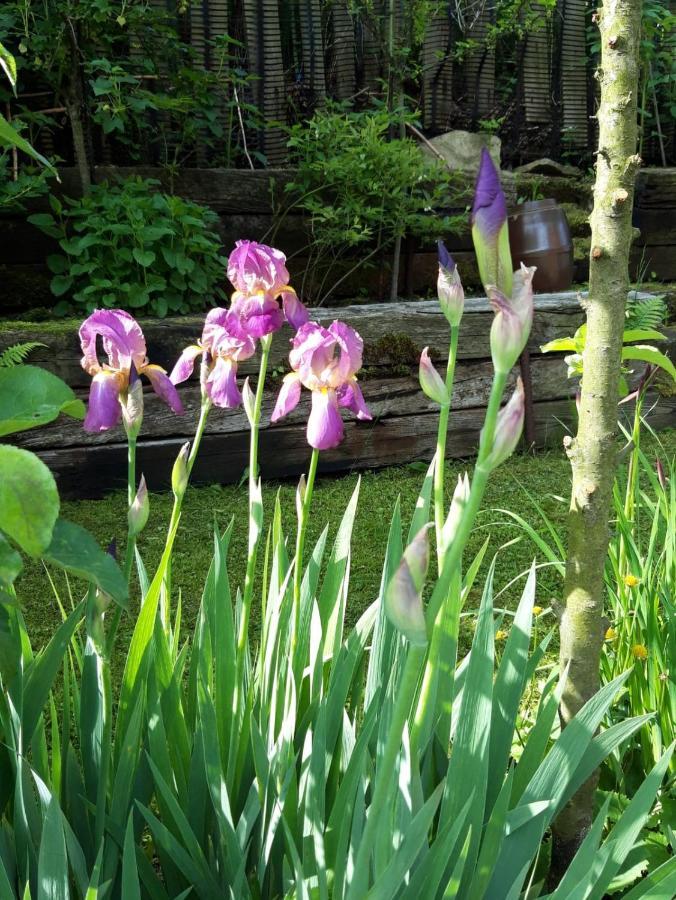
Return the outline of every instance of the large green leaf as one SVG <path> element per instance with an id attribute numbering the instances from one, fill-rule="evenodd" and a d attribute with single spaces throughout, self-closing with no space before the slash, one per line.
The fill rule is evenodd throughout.
<path id="1" fill-rule="evenodd" d="M 30 156 L 39 163 L 47 168 L 56 175 L 56 170 L 48 160 L 34 149 L 12 126 L 0 113 L 0 147 L 15 147 Z"/>
<path id="2" fill-rule="evenodd" d="M 676 381 L 676 369 L 670 359 L 660 351 L 653 347 L 646 345 L 636 345 L 634 346 L 625 346 L 622 350 L 622 361 L 633 360 L 642 361 L 662 369 L 668 373 L 672 379 Z"/>
<path id="3" fill-rule="evenodd" d="M 113 557 L 102 549 L 93 536 L 83 527 L 63 519 L 58 519 L 54 527 L 51 543 L 42 555 L 44 559 L 55 564 L 69 572 L 94 584 L 103 592 L 107 594 L 121 606 L 126 609 L 128 598 L 127 583 L 121 570 Z"/>
<path id="4" fill-rule="evenodd" d="M 85 407 L 82 401 L 78 399 L 67 384 L 51 372 L 35 366 L 20 365 L 0 369 L 0 436 L 6 435 L 40 426 L 52 421 L 62 412 L 78 419 L 84 419 Z"/>
<path id="5" fill-rule="evenodd" d="M 35 557 L 40 556 L 50 543 L 54 526 L 59 513 L 59 498 L 55 480 L 47 467 L 34 453 L 12 446 L 0 445 L 0 529 L 27 553 Z"/>
<path id="6" fill-rule="evenodd" d="M 4 71 L 13 89 L 16 89 L 17 71 L 16 62 L 12 54 L 0 42 L 0 66 Z"/>
<path id="7" fill-rule="evenodd" d="M 11 546 L 4 536 L 0 532 L 0 591 L 11 586 L 21 570 L 23 565 L 21 557 Z"/>
<path id="8" fill-rule="evenodd" d="M 56 797 L 52 797 L 47 810 L 42 832 L 38 864 L 38 883 L 37 900 L 69 900 L 70 896 L 69 885 L 69 875 L 65 839 L 63 829 L 61 811 Z"/>

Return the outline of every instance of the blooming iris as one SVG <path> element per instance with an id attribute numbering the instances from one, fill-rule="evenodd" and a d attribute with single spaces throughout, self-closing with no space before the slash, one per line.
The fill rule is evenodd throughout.
<path id="1" fill-rule="evenodd" d="M 203 390 L 214 405 L 224 408 L 238 407 L 243 399 L 236 382 L 237 369 L 238 363 L 254 355 L 256 348 L 255 339 L 237 315 L 230 310 L 216 308 L 207 313 L 201 340 L 195 344 L 185 347 L 169 377 L 174 385 L 187 381 L 193 371 L 195 361 L 198 356 L 203 356 L 205 363 Z"/>
<path id="2" fill-rule="evenodd" d="M 281 251 L 253 241 L 238 241 L 228 260 L 227 276 L 236 289 L 232 299 L 231 310 L 238 315 L 253 338 L 259 338 L 278 330 L 285 320 L 296 330 L 308 321 L 308 313 L 293 289 L 288 285 L 289 274 L 285 264 L 287 258 Z M 282 302 L 282 307 L 277 303 L 279 297 Z"/>
<path id="3" fill-rule="evenodd" d="M 360 420 L 368 420 L 372 418 L 356 379 L 356 374 L 362 364 L 363 342 L 359 334 L 346 324 L 336 321 L 327 329 L 312 321 L 302 326 L 292 340 L 292 348 L 289 358 L 293 372 L 286 375 L 272 415 L 272 422 L 276 422 L 295 408 L 300 399 L 301 384 L 312 391 L 312 406 L 307 428 L 308 443 L 317 450 L 326 450 L 337 446 L 343 438 L 344 429 L 339 407 L 350 409 Z"/>
<path id="4" fill-rule="evenodd" d="M 472 233 L 480 275 L 484 285 L 494 285 L 508 297 L 512 290 L 512 266 L 508 232 L 506 202 L 501 187 L 498 173 L 486 148 L 482 148 L 480 164 L 476 185 L 471 217 Z"/>
<path id="5" fill-rule="evenodd" d="M 183 414 L 183 407 L 174 385 L 161 367 L 148 363 L 145 340 L 139 325 L 130 314 L 122 310 L 95 310 L 81 325 L 79 333 L 83 354 L 81 365 L 88 374 L 93 376 L 84 428 L 90 432 L 105 431 L 117 425 L 122 418 L 122 405 L 126 402 L 128 390 L 132 386 L 138 375 L 144 375 L 149 379 L 154 390 L 176 413 Z M 97 344 L 100 337 L 107 362 L 99 362 Z"/>

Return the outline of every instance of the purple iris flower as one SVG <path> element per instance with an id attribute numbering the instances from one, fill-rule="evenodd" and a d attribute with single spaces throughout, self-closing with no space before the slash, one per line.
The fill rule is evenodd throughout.
<path id="1" fill-rule="evenodd" d="M 236 381 L 238 363 L 254 355 L 256 348 L 255 339 L 237 315 L 230 310 L 215 307 L 207 315 L 200 341 L 185 348 L 171 373 L 170 378 L 174 385 L 187 380 L 192 374 L 196 357 L 203 356 L 205 363 L 203 389 L 213 404 L 222 408 L 231 408 L 239 406 L 243 400 Z"/>
<path id="2" fill-rule="evenodd" d="M 236 242 L 235 248 L 229 257 L 227 275 L 236 290 L 232 299 L 231 310 L 238 315 L 251 335 L 257 339 L 278 330 L 285 320 L 296 330 L 308 321 L 307 310 L 288 283 L 289 279 L 285 255 L 280 251 L 263 244 L 246 240 Z M 277 301 L 281 298 L 281 307 Z"/>
<path id="3" fill-rule="evenodd" d="M 126 402 L 127 392 L 137 375 L 145 375 L 150 381 L 154 391 L 178 414 L 183 414 L 183 407 L 174 385 L 161 367 L 148 363 L 145 339 L 139 325 L 130 314 L 122 310 L 95 310 L 81 325 L 79 333 L 83 354 L 81 365 L 88 374 L 93 376 L 84 428 L 90 432 L 105 431 L 119 424 L 122 417 L 122 403 Z M 107 362 L 99 362 L 97 344 L 100 337 Z"/>
<path id="4" fill-rule="evenodd" d="M 360 421 L 372 419 L 355 376 L 362 364 L 363 341 L 357 332 L 346 324 L 336 321 L 327 329 L 312 321 L 302 326 L 292 340 L 292 348 L 289 358 L 293 372 L 286 375 L 272 415 L 272 423 L 287 415 L 299 403 L 302 384 L 312 392 L 312 406 L 307 428 L 307 442 L 318 451 L 337 447 L 345 434 L 339 407 L 350 409 Z"/>
<path id="5" fill-rule="evenodd" d="M 495 285 L 508 297 L 512 290 L 512 266 L 508 234 L 506 201 L 501 187 L 498 173 L 486 148 L 482 148 L 480 164 L 476 183 L 474 199 L 471 216 L 472 234 L 481 278 L 484 285 Z"/>

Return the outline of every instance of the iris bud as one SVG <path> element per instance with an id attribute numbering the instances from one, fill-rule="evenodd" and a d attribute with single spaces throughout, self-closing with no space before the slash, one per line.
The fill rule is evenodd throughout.
<path id="1" fill-rule="evenodd" d="M 522 432 L 525 414 L 525 395 L 522 379 L 518 377 L 516 388 L 508 403 L 498 412 L 492 449 L 485 464 L 490 471 L 495 468 L 511 455 L 516 447 Z"/>
<path id="2" fill-rule="evenodd" d="M 510 296 L 512 292 L 512 265 L 508 233 L 506 201 L 501 187 L 498 173 L 486 148 L 482 148 L 480 164 L 476 184 L 471 218 L 472 234 L 481 280 L 485 286 L 494 285 L 506 295 Z"/>
<path id="3" fill-rule="evenodd" d="M 149 501 L 147 487 L 144 476 L 142 474 L 139 484 L 138 490 L 133 502 L 129 508 L 128 513 L 128 522 L 129 532 L 131 536 L 135 537 L 141 533 L 147 522 L 149 514 Z"/>
<path id="4" fill-rule="evenodd" d="M 422 390 L 430 399 L 442 406 L 447 406 L 450 401 L 448 391 L 443 380 L 435 368 L 430 359 L 427 346 L 422 351 L 420 359 L 419 370 L 419 379 Z"/>
<path id="5" fill-rule="evenodd" d="M 535 269 L 523 266 L 519 272 L 514 273 L 514 289 L 511 301 L 496 287 L 488 286 L 487 290 L 490 302 L 496 313 L 491 327 L 490 338 L 491 353 L 495 371 L 505 374 L 510 370 L 527 344 L 533 320 L 533 303 L 532 280 Z"/>
<path id="6" fill-rule="evenodd" d="M 243 404 L 246 415 L 250 425 L 253 426 L 254 420 L 255 397 L 251 388 L 249 378 L 247 377 L 244 382 L 242 390 Z"/>
<path id="7" fill-rule="evenodd" d="M 122 409 L 123 419 L 125 430 L 129 439 L 134 440 L 138 435 L 140 431 L 143 419 L 144 407 L 143 390 L 141 381 L 132 361 L 131 366 L 129 384 L 126 394 L 120 400 Z"/>
<path id="8" fill-rule="evenodd" d="M 414 645 L 423 646 L 427 644 L 427 635 L 422 595 L 430 560 L 428 530 L 431 525 L 427 524 L 417 534 L 404 552 L 399 565 L 388 585 L 385 594 L 385 611 L 392 624 Z"/>
<path id="9" fill-rule="evenodd" d="M 467 473 L 462 476 L 458 476 L 458 481 L 453 496 L 448 515 L 444 524 L 442 531 L 442 539 L 444 548 L 449 548 L 454 539 L 461 521 L 465 507 L 469 498 L 470 488 L 470 482 Z"/>
<path id="10" fill-rule="evenodd" d="M 172 482 L 172 490 L 176 499 L 181 499 L 186 491 L 189 476 L 187 463 L 190 451 L 190 442 L 186 442 L 182 447 L 173 466 L 171 484 Z"/>
<path id="11" fill-rule="evenodd" d="M 456 265 L 443 242 L 438 240 L 439 270 L 437 284 L 438 299 L 443 313 L 452 327 L 457 326 L 461 320 L 464 308 L 464 291 Z"/>

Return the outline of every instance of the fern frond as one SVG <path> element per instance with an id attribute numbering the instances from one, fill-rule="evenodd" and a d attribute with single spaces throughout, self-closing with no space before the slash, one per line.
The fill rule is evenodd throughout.
<path id="1" fill-rule="evenodd" d="M 665 322 L 667 314 L 667 306 L 663 297 L 657 296 L 653 297 L 628 299 L 626 310 L 626 329 L 655 330 Z"/>
<path id="2" fill-rule="evenodd" d="M 22 364 L 32 351 L 38 348 L 46 347 L 45 343 L 37 342 L 26 342 L 10 346 L 0 353 L 0 368 L 4 368 L 13 367 Z"/>

